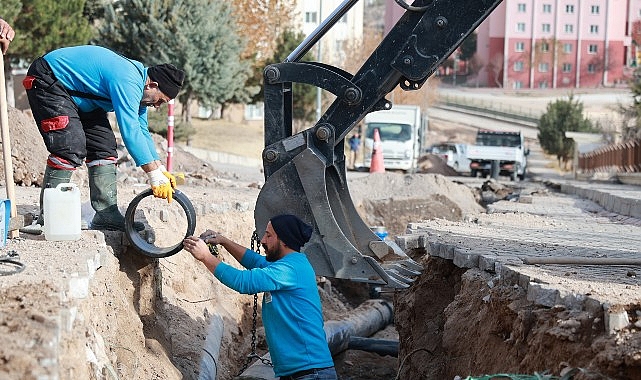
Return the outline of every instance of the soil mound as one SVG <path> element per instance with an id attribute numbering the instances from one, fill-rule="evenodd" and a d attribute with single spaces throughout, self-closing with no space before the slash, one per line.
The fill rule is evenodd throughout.
<path id="1" fill-rule="evenodd" d="M 464 185 L 455 183 L 440 174 L 404 174 L 392 172 L 374 173 L 350 181 L 350 193 L 355 206 L 361 217 L 369 226 L 385 226 L 390 234 L 395 235 L 404 234 L 408 223 L 434 219 L 461 220 L 466 217 L 483 212 L 484 208 L 478 204 L 471 189 Z"/>

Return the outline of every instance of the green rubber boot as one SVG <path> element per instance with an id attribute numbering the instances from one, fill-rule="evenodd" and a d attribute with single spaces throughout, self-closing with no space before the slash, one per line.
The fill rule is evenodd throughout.
<path id="1" fill-rule="evenodd" d="M 117 203 L 117 193 L 116 168 L 114 164 L 109 165 L 88 167 L 89 180 L 90 198 L 92 207 L 96 212 L 89 226 L 91 229 L 115 231 L 125 231 L 125 218 L 120 212 Z M 134 222 L 133 226 L 136 231 L 141 231 L 145 228 L 143 223 L 138 222 Z"/>
<path id="2" fill-rule="evenodd" d="M 45 222 L 43 213 L 44 201 L 44 190 L 47 188 L 54 188 L 58 185 L 62 183 L 67 183 L 70 181 L 73 171 L 69 170 L 62 170 L 56 169 L 46 166 L 42 185 L 40 194 L 39 203 L 39 214 L 37 223 L 43 227 Z"/>

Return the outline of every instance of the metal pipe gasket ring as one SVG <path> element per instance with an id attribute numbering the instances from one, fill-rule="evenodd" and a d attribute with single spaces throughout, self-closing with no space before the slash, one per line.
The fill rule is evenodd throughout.
<path id="1" fill-rule="evenodd" d="M 183 248 L 182 238 L 178 244 L 168 247 L 158 247 L 148 242 L 137 232 L 133 226 L 136 209 L 141 200 L 149 196 L 153 196 L 152 189 L 147 189 L 135 197 L 130 203 L 126 211 L 125 218 L 125 235 L 129 243 L 138 250 L 141 254 L 155 258 L 161 258 L 170 256 L 180 252 Z M 173 200 L 177 202 L 184 209 L 188 224 L 185 238 L 194 234 L 196 223 L 196 215 L 195 210 L 191 202 L 184 193 L 176 189 L 173 196 Z"/>

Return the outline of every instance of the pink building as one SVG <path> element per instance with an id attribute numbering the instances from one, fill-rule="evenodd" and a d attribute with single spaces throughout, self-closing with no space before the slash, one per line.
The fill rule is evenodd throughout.
<path id="1" fill-rule="evenodd" d="M 635 28 L 641 36 L 641 0 L 504 0 L 477 29 L 477 52 L 475 66 L 480 68 L 474 81 L 475 85 L 515 89 L 526 88 L 578 88 L 612 86 L 625 82 L 630 76 L 637 63 L 641 64 L 641 48 L 632 42 Z M 392 0 L 387 0 L 386 31 L 390 28 L 404 11 Z"/>
<path id="2" fill-rule="evenodd" d="M 626 81 L 636 63 L 631 36 L 632 24 L 641 18 L 641 1 L 635 0 L 505 0 L 478 29 L 477 63 L 483 67 L 479 73 L 478 83 L 489 87 L 520 88 L 579 88 L 605 86 L 612 86 Z"/>

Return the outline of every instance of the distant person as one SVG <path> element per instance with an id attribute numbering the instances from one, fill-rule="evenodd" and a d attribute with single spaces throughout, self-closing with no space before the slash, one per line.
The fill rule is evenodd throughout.
<path id="1" fill-rule="evenodd" d="M 40 213 L 38 224 L 46 223 L 42 214 L 44 190 L 69 181 L 75 169 L 85 163 L 88 168 L 91 205 L 96 212 L 90 225 L 92 229 L 125 231 L 125 220 L 118 208 L 117 198 L 116 163 L 118 156 L 115 136 L 106 113 L 114 110 L 125 147 L 137 165 L 147 173 L 153 195 L 171 202 L 176 183 L 174 178 L 159 160 L 155 145 L 148 128 L 147 107 L 157 107 L 176 97 L 181 89 L 185 76 L 183 71 L 170 64 L 163 64 L 147 67 L 141 63 L 118 54 L 106 48 L 97 46 L 75 46 L 55 50 L 35 60 L 31 65 L 23 82 L 34 118 L 49 152 L 40 198 Z M 144 225 L 138 222 L 133 227 L 142 231 Z"/>
<path id="2" fill-rule="evenodd" d="M 12 28 L 4 19 L 0 18 L 0 50 L 2 51 L 2 55 L 6 53 L 11 42 L 15 36 L 15 32 Z"/>
<path id="3" fill-rule="evenodd" d="M 263 292 L 262 315 L 266 338 L 274 368 L 275 375 L 282 380 L 305 379 L 320 379 L 329 380 L 338 379 L 324 331 L 320 297 L 318 291 L 315 273 L 305 254 L 299 251 L 311 236 L 313 228 L 294 215 L 280 215 L 271 218 L 267 225 L 261 244 L 266 252 L 266 257 L 246 248 L 211 230 L 207 230 L 198 237 L 187 237 L 183 242 L 184 248 L 200 261 L 225 285 L 243 294 L 253 294 Z M 221 244 L 242 266 L 249 270 L 239 270 L 223 262 L 209 251 L 207 244 Z"/>
<path id="4" fill-rule="evenodd" d="M 360 149 L 361 143 L 360 133 L 356 132 L 348 139 L 350 150 L 350 166 L 348 166 L 352 169 L 355 169 L 355 166 L 358 153 Z"/>

